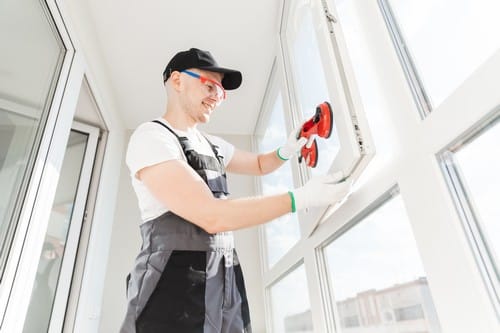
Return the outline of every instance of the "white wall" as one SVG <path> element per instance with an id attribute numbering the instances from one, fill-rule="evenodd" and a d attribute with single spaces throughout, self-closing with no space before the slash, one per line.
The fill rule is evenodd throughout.
<path id="1" fill-rule="evenodd" d="M 114 220 L 105 281 L 102 308 L 100 319 L 99 332 L 117 332 L 124 317 L 126 307 L 125 284 L 125 277 L 131 269 L 135 258 L 139 251 L 141 242 L 139 231 L 140 216 L 135 195 L 131 185 L 128 170 L 122 160 L 119 189 L 116 203 L 116 211 Z M 249 228 L 235 233 L 235 241 L 245 278 L 253 328 L 254 332 L 265 332 L 263 293 L 259 249 L 258 228 Z M 254 178 L 228 174 L 229 187 L 232 198 L 254 195 Z M 251 138 L 247 136 L 233 136 L 224 136 L 224 138 L 239 148 L 247 150 L 251 150 Z M 126 137 L 130 137 L 132 131 L 128 131 Z"/>

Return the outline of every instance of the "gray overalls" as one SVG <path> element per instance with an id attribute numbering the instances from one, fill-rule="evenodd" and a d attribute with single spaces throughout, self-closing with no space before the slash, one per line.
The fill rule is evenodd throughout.
<path id="1" fill-rule="evenodd" d="M 120 333 L 161 333 L 165 332 L 184 333 L 198 332 L 203 333 L 234 333 L 238 332 L 251 333 L 249 312 L 242 272 L 235 250 L 232 231 L 209 234 L 199 227 L 169 211 L 161 216 L 140 225 L 143 243 L 134 268 L 127 278 L 127 290 L 128 306 L 125 320 L 121 328 Z M 193 150 L 187 138 L 178 136 L 175 132 L 159 121 L 154 121 L 163 126 L 178 138 L 189 165 L 205 180 L 215 197 L 219 198 L 228 194 L 224 164 L 214 145 L 207 140 L 212 148 L 215 157 L 202 155 Z M 207 170 L 211 170 L 209 179 Z"/>

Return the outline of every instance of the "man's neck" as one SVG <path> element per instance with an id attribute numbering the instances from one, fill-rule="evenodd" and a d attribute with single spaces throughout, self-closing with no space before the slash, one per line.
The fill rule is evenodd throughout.
<path id="1" fill-rule="evenodd" d="M 197 124 L 195 122 L 189 121 L 183 113 L 179 112 L 175 112 L 174 110 L 170 109 L 167 106 L 167 110 L 165 113 L 162 117 L 164 119 L 174 128 L 183 131 L 189 131 L 187 130 L 192 129 L 196 128 Z"/>

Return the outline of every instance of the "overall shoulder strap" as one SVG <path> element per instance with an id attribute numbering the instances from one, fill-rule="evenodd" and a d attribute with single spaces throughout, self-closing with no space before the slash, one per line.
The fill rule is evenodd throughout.
<path id="1" fill-rule="evenodd" d="M 187 137 L 181 136 L 180 136 L 172 129 L 168 126 L 162 122 L 157 120 L 153 120 L 152 122 L 156 123 L 162 126 L 171 132 L 178 140 L 181 146 L 184 153 L 185 155 L 186 153 L 186 152 L 193 149 L 192 145 Z"/>
<path id="2" fill-rule="evenodd" d="M 168 126 L 162 122 L 158 120 L 153 120 L 152 122 L 156 123 L 162 126 L 168 130 L 174 135 L 178 138 L 176 139 L 180 139 L 180 137 Z"/>
<path id="3" fill-rule="evenodd" d="M 220 148 L 220 147 L 212 143 L 205 134 L 202 133 L 202 135 L 208 143 L 210 146 L 213 152 L 215 157 L 220 161 L 221 156 L 219 154 L 218 148 Z"/>
<path id="4" fill-rule="evenodd" d="M 175 135 L 181 145 L 184 154 L 188 163 L 202 178 L 216 197 L 220 197 L 223 193 L 225 195 L 229 194 L 227 187 L 225 170 L 221 155 L 219 155 L 217 149 L 219 147 L 212 144 L 204 134 L 203 136 L 209 144 L 216 158 L 207 155 L 199 154 L 193 149 L 187 137 L 180 137 L 168 126 L 162 122 L 157 120 L 152 121 L 162 126 Z M 208 170 L 216 171 L 219 175 L 215 178 L 209 178 L 207 174 Z"/>

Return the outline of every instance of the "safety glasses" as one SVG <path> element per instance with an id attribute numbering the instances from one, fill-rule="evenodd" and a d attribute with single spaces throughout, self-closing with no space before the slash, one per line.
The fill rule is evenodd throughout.
<path id="1" fill-rule="evenodd" d="M 216 81 L 201 75 L 197 73 L 186 70 L 184 70 L 180 72 L 183 73 L 187 74 L 192 77 L 199 79 L 201 82 L 207 89 L 210 94 L 215 96 L 217 100 L 217 104 L 219 104 L 224 100 L 226 99 L 226 93 L 224 89 L 221 84 Z"/>

